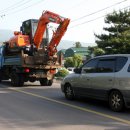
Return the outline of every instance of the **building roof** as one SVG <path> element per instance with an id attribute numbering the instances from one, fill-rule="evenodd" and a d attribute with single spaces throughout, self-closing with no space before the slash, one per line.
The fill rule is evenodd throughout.
<path id="1" fill-rule="evenodd" d="M 73 47 L 69 48 L 65 51 L 65 57 L 71 57 L 75 54 L 78 54 L 82 56 L 90 55 L 90 52 L 87 47 L 81 47 L 79 48 Z"/>
<path id="2" fill-rule="evenodd" d="M 64 56 L 66 49 L 61 49 L 60 52 L 59 50 L 57 54 L 60 55 L 62 53 Z"/>
<path id="3" fill-rule="evenodd" d="M 63 49 L 59 51 L 62 53 L 65 54 L 66 49 Z"/>
<path id="4" fill-rule="evenodd" d="M 73 51 L 78 53 L 79 52 L 88 52 L 88 48 L 86 47 L 81 47 L 79 48 L 73 47 L 69 48 L 66 50 L 70 49 L 74 50 Z"/>

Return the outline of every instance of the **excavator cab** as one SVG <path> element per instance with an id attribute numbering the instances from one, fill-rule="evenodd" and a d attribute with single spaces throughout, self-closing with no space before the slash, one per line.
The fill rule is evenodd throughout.
<path id="1" fill-rule="evenodd" d="M 30 19 L 28 20 L 27 20 L 23 22 L 21 27 L 20 30 L 21 31 L 23 35 L 28 35 L 30 40 L 30 43 L 33 44 L 33 39 L 35 34 L 36 28 L 37 30 L 38 20 L 36 19 Z M 46 28 L 46 30 L 43 36 L 42 43 L 40 45 L 41 49 L 43 46 L 47 46 L 49 41 L 49 37 L 48 28 Z"/>

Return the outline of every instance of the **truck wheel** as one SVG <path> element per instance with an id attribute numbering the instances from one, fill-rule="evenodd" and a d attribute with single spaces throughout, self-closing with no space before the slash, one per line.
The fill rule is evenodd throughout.
<path id="1" fill-rule="evenodd" d="M 19 87 L 24 85 L 24 80 L 23 75 L 15 73 L 16 72 L 12 72 L 11 77 L 11 82 L 12 86 Z"/>
<path id="2" fill-rule="evenodd" d="M 41 86 L 51 86 L 53 82 L 53 80 L 49 80 L 45 78 L 41 79 L 40 78 L 40 82 Z"/>
<path id="3" fill-rule="evenodd" d="M 52 86 L 53 82 L 53 80 L 48 80 L 48 86 Z"/>

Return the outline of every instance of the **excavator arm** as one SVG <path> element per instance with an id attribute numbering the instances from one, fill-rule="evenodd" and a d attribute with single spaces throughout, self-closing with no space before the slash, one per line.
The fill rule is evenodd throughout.
<path id="1" fill-rule="evenodd" d="M 57 29 L 53 34 L 52 38 L 49 44 L 48 43 L 48 48 L 47 48 L 49 56 L 53 56 L 55 52 L 57 52 L 56 46 L 57 47 L 62 37 L 66 31 L 70 21 L 70 19 L 62 17 L 59 15 L 49 11 L 45 11 L 40 18 L 38 24 L 34 37 L 34 43 L 37 49 L 39 48 L 43 38 L 44 33 L 46 29 L 48 23 L 52 22 L 53 23 L 59 24 L 58 28 Z"/>

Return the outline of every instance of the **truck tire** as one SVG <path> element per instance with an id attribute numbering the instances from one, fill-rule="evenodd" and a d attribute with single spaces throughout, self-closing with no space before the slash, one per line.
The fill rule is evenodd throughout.
<path id="1" fill-rule="evenodd" d="M 40 82 L 41 86 L 51 86 L 53 82 L 53 80 L 49 80 L 45 78 L 41 79 L 40 78 Z"/>
<path id="2" fill-rule="evenodd" d="M 11 75 L 11 82 L 12 86 L 19 87 L 23 86 L 24 84 L 24 79 L 22 74 L 18 74 L 14 72 L 12 72 Z"/>

